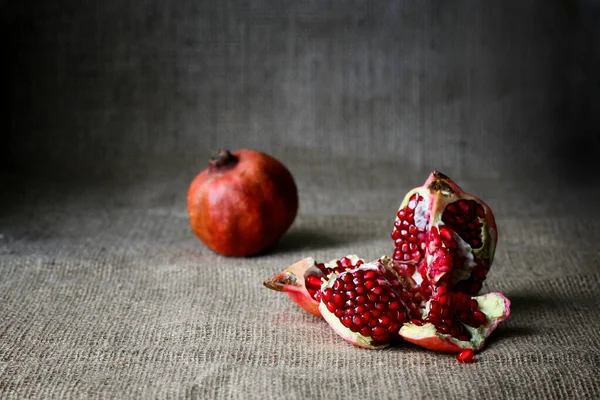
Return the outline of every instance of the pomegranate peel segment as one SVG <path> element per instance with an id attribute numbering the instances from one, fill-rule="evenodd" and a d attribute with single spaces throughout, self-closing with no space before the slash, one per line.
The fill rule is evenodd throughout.
<path id="1" fill-rule="evenodd" d="M 439 332 L 435 325 L 429 322 L 425 323 L 421 326 L 411 323 L 405 323 L 400 330 L 400 335 L 404 340 L 428 349 L 443 352 L 460 352 L 466 349 L 480 350 L 484 345 L 485 339 L 495 330 L 499 323 L 507 319 L 510 315 L 510 302 L 505 296 L 500 293 L 495 292 L 472 298 L 476 300 L 480 310 L 485 314 L 486 322 L 478 327 L 473 327 L 462 323 L 470 336 L 470 340 L 460 340 L 450 335 Z"/>
<path id="2" fill-rule="evenodd" d="M 263 282 L 263 285 L 270 289 L 277 291 L 285 291 L 293 301 L 306 311 L 316 316 L 321 317 L 318 307 L 318 303 L 308 295 L 304 277 L 307 272 L 315 267 L 315 262 L 313 258 L 307 257 L 290 266 L 282 272 Z"/>

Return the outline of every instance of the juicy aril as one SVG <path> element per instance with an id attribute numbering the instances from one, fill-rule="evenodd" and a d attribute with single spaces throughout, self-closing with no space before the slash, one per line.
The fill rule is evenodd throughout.
<path id="1" fill-rule="evenodd" d="M 411 190 L 404 198 L 397 213 L 392 234 L 395 246 L 392 259 L 386 256 L 369 263 L 353 255 L 325 263 L 319 263 L 309 258 L 300 261 L 264 283 L 268 288 L 287 292 L 294 301 L 310 313 L 323 317 L 340 336 L 357 346 L 369 348 L 381 348 L 401 338 L 426 348 L 447 352 L 457 352 L 480 349 L 489 335 L 510 313 L 510 301 L 500 293 L 490 293 L 477 296 L 493 260 L 497 237 L 496 225 L 491 210 L 483 201 L 465 192 L 446 176 L 436 171 L 431 174 L 423 186 Z"/>

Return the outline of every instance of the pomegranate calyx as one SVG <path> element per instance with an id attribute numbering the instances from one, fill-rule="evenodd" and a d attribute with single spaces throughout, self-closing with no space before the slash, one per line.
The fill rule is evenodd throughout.
<path id="1" fill-rule="evenodd" d="M 446 175 L 442 173 L 437 170 L 433 170 L 435 171 L 432 171 L 431 175 L 437 179 L 441 179 L 448 180 L 451 179 Z"/>
<path id="2" fill-rule="evenodd" d="M 231 167 L 237 163 L 239 159 L 227 149 L 220 149 L 217 154 L 214 155 L 209 161 L 209 168 L 212 170 L 217 170 L 227 166 Z"/>

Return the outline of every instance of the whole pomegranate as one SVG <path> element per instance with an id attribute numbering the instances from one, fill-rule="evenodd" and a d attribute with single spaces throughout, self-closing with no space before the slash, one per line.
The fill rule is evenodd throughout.
<path id="1" fill-rule="evenodd" d="M 291 174 L 283 164 L 269 155 L 249 149 L 243 149 L 232 152 L 223 149 L 209 161 L 209 166 L 195 177 L 189 188 L 187 198 L 188 213 L 192 230 L 205 245 L 221 255 L 240 257 L 255 255 L 274 245 L 294 222 L 298 208 L 298 198 L 297 187 Z"/>
<path id="2" fill-rule="evenodd" d="M 304 259 L 264 282 L 269 289 L 287 292 L 294 301 L 308 312 L 324 318 L 339 335 L 354 345 L 367 348 L 380 348 L 400 339 L 437 351 L 459 353 L 459 362 L 472 362 L 474 351 L 482 348 L 486 339 L 498 325 L 510 316 L 510 301 L 499 292 L 478 295 L 493 260 L 497 239 L 496 224 L 491 210 L 483 201 L 465 192 L 444 174 L 434 171 L 423 185 L 412 190 L 405 196 L 396 215 L 392 237 L 395 249 L 392 258 L 385 256 L 368 264 L 353 254 L 324 264 L 309 258 Z"/>

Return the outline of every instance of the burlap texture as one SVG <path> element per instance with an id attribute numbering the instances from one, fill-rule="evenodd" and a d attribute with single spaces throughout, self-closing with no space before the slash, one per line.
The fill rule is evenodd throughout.
<path id="1" fill-rule="evenodd" d="M 2 30 L 7 39 L 8 72 L 2 75 L 12 101 L 7 113 L 9 135 L 1 150 L 6 171 L 0 183 L 0 398 L 196 398 L 200 399 L 423 398 L 564 398 L 600 398 L 599 246 L 600 238 L 596 160 L 598 115 L 591 106 L 598 97 L 596 53 L 583 57 L 600 25 L 581 15 L 572 2 L 426 2 L 224 1 L 108 2 L 16 2 L 4 8 Z M 500 238 L 496 259 L 483 291 L 502 291 L 513 301 L 513 315 L 492 336 L 474 364 L 460 365 L 453 357 L 406 345 L 374 352 L 353 347 L 332 332 L 325 322 L 303 312 L 284 295 L 264 288 L 261 281 L 307 255 L 324 261 L 353 253 L 370 260 L 392 252 L 391 231 L 395 212 L 406 190 L 421 184 L 434 167 L 453 177 L 464 189 L 483 198 L 496 213 Z M 271 252 L 248 259 L 223 258 L 207 250 L 189 231 L 185 201 L 188 184 L 215 148 L 255 147 L 277 156 L 290 168 L 299 186 L 300 212 L 292 228 Z"/>
<path id="2" fill-rule="evenodd" d="M 385 185 L 372 193 L 356 188 L 356 196 L 339 196 L 334 189 L 312 185 L 297 174 L 303 201 L 298 221 L 271 253 L 248 259 L 223 258 L 205 249 L 189 231 L 185 207 L 186 173 L 175 179 L 151 179 L 151 185 L 139 184 L 81 187 L 29 183 L 21 202 L 2 218 L 1 260 L 0 391 L 5 397 L 64 398 L 459 398 L 596 398 L 599 393 L 600 339 L 598 317 L 598 249 L 600 220 L 569 213 L 570 199 L 540 205 L 522 189 L 462 182 L 465 188 L 487 192 L 490 204 L 497 210 L 500 241 L 493 269 L 484 290 L 502 290 L 513 302 L 513 315 L 492 336 L 473 365 L 459 365 L 453 356 L 433 353 L 408 344 L 376 352 L 355 348 L 333 333 L 325 322 L 303 312 L 285 294 L 268 291 L 260 282 L 306 255 L 324 260 L 355 252 L 368 260 L 392 252 L 390 234 L 393 213 L 409 179 L 403 179 L 394 191 Z M 338 185 L 367 176 L 337 178 Z M 522 193 L 517 202 L 503 192 Z M 340 213 L 332 213 L 332 204 L 339 204 Z M 571 192 L 574 199 L 590 194 Z M 393 182 L 397 178 L 391 174 L 384 181 Z M 18 182 L 10 186 L 19 193 Z"/>

